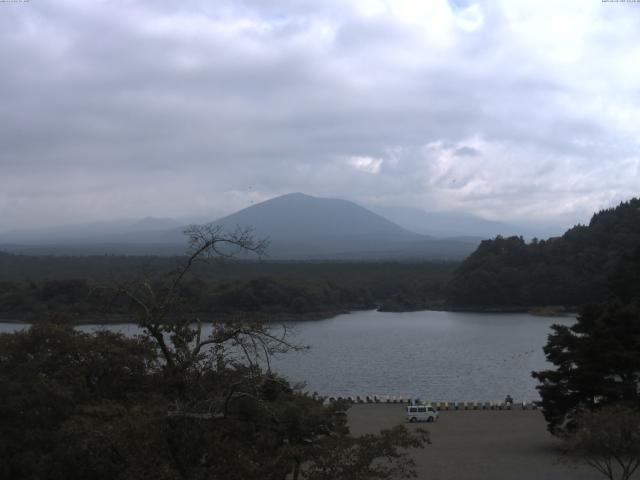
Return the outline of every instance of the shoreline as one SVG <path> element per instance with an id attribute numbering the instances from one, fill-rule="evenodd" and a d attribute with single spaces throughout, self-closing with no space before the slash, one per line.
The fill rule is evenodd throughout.
<path id="1" fill-rule="evenodd" d="M 333 318 L 342 314 L 350 314 L 354 311 L 346 310 L 333 310 L 329 311 L 308 312 L 300 314 L 288 313 L 279 313 L 257 314 L 250 312 L 227 312 L 216 314 L 207 314 L 207 316 L 194 316 L 194 319 L 198 318 L 204 323 L 209 323 L 215 320 L 227 320 L 235 318 L 242 320 L 255 321 L 261 321 L 266 324 L 271 323 L 278 323 L 298 321 L 315 321 Z M 120 314 L 111 314 L 102 316 L 88 315 L 79 320 L 70 319 L 74 325 L 105 325 L 126 324 L 137 325 L 139 322 L 130 315 Z M 46 320 L 32 320 L 25 318 L 4 318 L 0 317 L 0 323 L 24 325 L 30 325 L 45 322 Z"/>
<path id="2" fill-rule="evenodd" d="M 579 312 L 580 308 L 576 306 L 571 306 L 567 307 L 561 306 L 509 306 L 487 307 L 474 306 L 470 307 L 458 307 L 447 305 L 428 305 L 423 308 L 407 309 L 377 309 L 381 312 L 398 313 L 404 313 L 424 311 L 458 312 L 463 313 L 526 313 L 534 316 L 549 317 L 553 317 L 576 316 Z"/>
<path id="3" fill-rule="evenodd" d="M 542 317 L 574 317 L 578 314 L 577 309 L 566 309 L 555 307 L 506 307 L 486 308 L 438 307 L 432 306 L 427 308 L 398 310 L 392 310 L 375 308 L 368 310 L 335 310 L 298 313 L 285 312 L 275 313 L 233 312 L 223 312 L 201 316 L 200 320 L 204 323 L 220 320 L 236 319 L 252 321 L 261 321 L 266 324 L 271 323 L 298 322 L 309 322 L 325 320 L 361 311 L 376 311 L 382 313 L 408 313 L 433 311 L 438 312 L 496 314 L 519 313 Z M 71 322 L 77 325 L 102 325 L 125 324 L 139 324 L 130 315 L 120 314 L 111 314 L 102 316 L 89 315 L 80 320 Z M 42 322 L 39 320 L 34 321 L 24 318 L 0 318 L 0 323 L 29 325 Z"/>

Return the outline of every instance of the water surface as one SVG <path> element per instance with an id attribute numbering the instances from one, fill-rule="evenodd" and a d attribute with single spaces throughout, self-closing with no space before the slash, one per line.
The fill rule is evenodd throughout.
<path id="1" fill-rule="evenodd" d="M 502 400 L 508 393 L 515 399 L 533 400 L 539 398 L 530 371 L 548 368 L 542 349 L 549 333 L 549 326 L 554 323 L 571 324 L 575 319 L 564 317 L 539 317 L 526 314 L 493 314 L 428 311 L 405 313 L 367 311 L 343 315 L 323 321 L 292 324 L 297 342 L 310 345 L 309 351 L 283 355 L 277 359 L 274 366 L 293 380 L 306 381 L 309 390 L 338 395 L 402 395 L 434 400 L 474 400 L 479 401 Z"/>
<path id="2" fill-rule="evenodd" d="M 272 363 L 273 367 L 294 382 L 305 382 L 308 390 L 327 395 L 400 395 L 432 400 L 480 401 L 501 400 L 509 393 L 515 400 L 534 400 L 538 398 L 531 371 L 548 368 L 542 350 L 552 323 L 572 324 L 575 319 L 567 317 L 539 317 L 526 314 L 494 314 L 426 311 L 406 313 L 364 311 L 337 316 L 328 320 L 288 323 L 294 343 L 310 346 L 308 350 L 280 355 Z M 106 327 L 130 335 L 140 332 L 135 325 L 117 324 Z M 0 324 L 0 331 L 10 331 L 24 327 L 16 324 Z M 82 329 L 88 331 L 104 327 L 86 324 Z"/>

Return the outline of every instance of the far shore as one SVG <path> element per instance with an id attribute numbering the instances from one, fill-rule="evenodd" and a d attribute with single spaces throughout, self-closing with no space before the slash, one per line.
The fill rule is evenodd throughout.
<path id="1" fill-rule="evenodd" d="M 357 310 L 328 310 L 322 311 L 300 313 L 282 312 L 254 313 L 256 312 L 221 312 L 193 317 L 198 318 L 204 323 L 208 323 L 214 320 L 227 319 L 233 319 L 257 321 L 268 323 L 299 322 L 325 320 L 341 315 L 353 313 Z M 384 313 L 407 313 L 427 311 L 494 314 L 521 313 L 544 317 L 573 317 L 577 315 L 577 308 L 566 309 L 562 307 L 489 307 L 468 308 L 456 307 L 433 307 L 417 309 L 394 310 L 378 309 L 371 309 L 371 311 L 378 311 Z M 104 315 L 88 315 L 74 321 L 78 325 L 87 325 L 135 324 L 139 323 L 129 315 L 119 314 L 106 314 Z M 26 317 L 20 318 L 0 318 L 0 323 L 28 325 L 39 322 Z"/>
<path id="2" fill-rule="evenodd" d="M 262 313 L 257 315 L 252 312 L 222 312 L 217 314 L 197 315 L 193 316 L 195 322 L 198 318 L 204 323 L 209 323 L 214 320 L 231 320 L 236 319 L 240 320 L 261 321 L 265 323 L 278 323 L 298 321 L 312 321 L 328 319 L 339 315 L 352 313 L 351 311 L 343 310 L 332 310 L 330 311 L 309 312 L 300 314 L 292 313 Z M 84 316 L 80 319 L 73 320 L 73 323 L 79 325 L 102 325 L 125 324 L 137 324 L 140 322 L 130 315 L 111 314 L 109 315 L 88 315 Z M 29 325 L 40 322 L 27 318 L 0 318 L 0 323 Z"/>
<path id="3" fill-rule="evenodd" d="M 474 313 L 526 313 L 537 316 L 545 316 L 549 317 L 562 316 L 576 316 L 580 308 L 577 306 L 557 306 L 555 305 L 547 306 L 470 306 L 466 307 L 438 304 L 430 304 L 416 308 L 410 308 L 398 309 L 381 307 L 377 309 L 382 312 L 396 312 L 401 313 L 406 312 L 429 311 L 461 312 Z"/>

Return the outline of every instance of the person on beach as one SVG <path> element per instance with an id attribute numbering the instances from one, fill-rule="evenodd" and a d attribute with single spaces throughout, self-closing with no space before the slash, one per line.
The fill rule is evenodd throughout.
<path id="1" fill-rule="evenodd" d="M 506 406 L 507 405 L 513 405 L 513 398 L 509 395 L 507 395 L 504 402 Z"/>

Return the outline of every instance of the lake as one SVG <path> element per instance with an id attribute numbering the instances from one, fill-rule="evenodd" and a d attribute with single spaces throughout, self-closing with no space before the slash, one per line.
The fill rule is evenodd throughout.
<path id="1" fill-rule="evenodd" d="M 428 311 L 397 313 L 362 311 L 337 316 L 326 320 L 288 323 L 294 343 L 310 346 L 308 350 L 280 355 L 272 363 L 273 368 L 295 382 L 305 381 L 307 390 L 335 396 L 362 395 L 402 395 L 437 401 L 481 401 L 502 400 L 509 393 L 516 401 L 539 399 L 530 371 L 548 368 L 542 349 L 552 323 L 573 324 L 573 317 L 541 317 L 524 314 L 471 313 Z M 138 331 L 135 325 L 113 325 L 107 327 L 131 335 Z M 0 324 L 0 331 L 9 331 L 23 327 L 15 324 Z M 82 330 L 93 330 L 99 326 L 83 326 Z"/>

